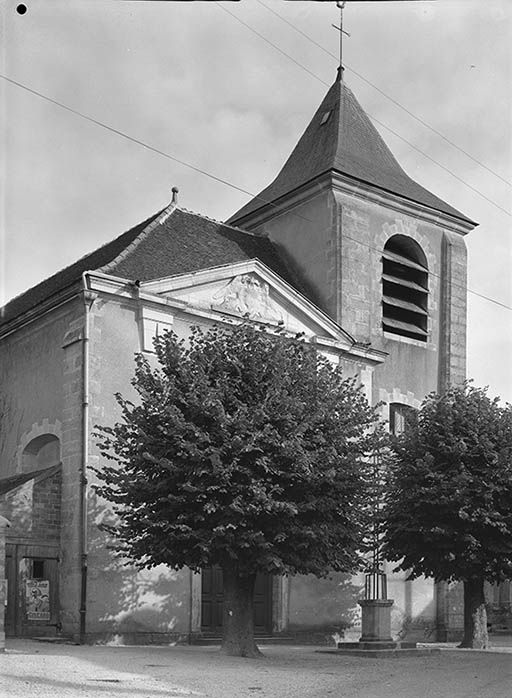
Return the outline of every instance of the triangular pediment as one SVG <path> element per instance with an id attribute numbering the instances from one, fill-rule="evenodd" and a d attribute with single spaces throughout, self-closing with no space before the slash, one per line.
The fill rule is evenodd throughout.
<path id="1" fill-rule="evenodd" d="M 190 308 L 209 312 L 220 317 L 245 318 L 270 325 L 280 326 L 289 333 L 302 333 L 308 338 L 324 338 L 349 348 L 355 343 L 352 337 L 313 304 L 258 260 L 218 267 L 141 284 L 141 291 L 184 302 Z"/>

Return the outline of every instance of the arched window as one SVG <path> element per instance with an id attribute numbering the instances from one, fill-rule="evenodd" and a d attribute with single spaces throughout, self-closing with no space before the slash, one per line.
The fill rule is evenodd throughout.
<path id="1" fill-rule="evenodd" d="M 47 468 L 53 465 L 60 463 L 60 442 L 57 436 L 47 433 L 39 436 L 31 440 L 23 450 L 22 459 L 22 469 L 24 473 Z"/>
<path id="2" fill-rule="evenodd" d="M 428 269 L 425 256 L 420 246 L 412 239 L 402 235 L 395 235 L 388 240 L 384 248 L 383 257 L 383 273 L 382 277 L 383 293 L 382 299 L 383 313 L 383 329 L 387 332 L 423 341 L 427 341 L 428 299 Z"/>

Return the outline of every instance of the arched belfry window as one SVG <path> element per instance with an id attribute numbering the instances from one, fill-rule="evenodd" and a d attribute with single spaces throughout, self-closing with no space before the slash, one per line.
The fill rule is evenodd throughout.
<path id="1" fill-rule="evenodd" d="M 428 299 L 428 270 L 426 258 L 420 246 L 412 239 L 402 235 L 395 235 L 388 240 L 383 250 L 383 273 L 382 277 L 383 295 L 382 299 L 383 313 L 383 329 L 387 332 L 422 341 L 427 341 Z"/>

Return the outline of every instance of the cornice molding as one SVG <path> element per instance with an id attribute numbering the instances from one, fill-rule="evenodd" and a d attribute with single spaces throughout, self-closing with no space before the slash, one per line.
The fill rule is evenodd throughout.
<path id="1" fill-rule="evenodd" d="M 387 191 L 373 185 L 355 179 L 333 170 L 325 173 L 282 196 L 277 201 L 264 204 L 261 208 L 237 222 L 238 227 L 256 228 L 286 213 L 291 213 L 298 207 L 329 190 L 335 194 L 340 193 L 382 206 L 394 212 L 411 216 L 422 221 L 465 236 L 479 224 L 471 223 Z M 302 220 L 306 216 L 298 215 Z"/>
<path id="2" fill-rule="evenodd" d="M 70 286 L 66 288 L 30 309 L 24 313 L 15 317 L 0 328 L 0 340 L 14 333 L 29 324 L 39 319 L 45 315 L 77 297 L 82 293 L 83 289 L 80 279 Z"/>
<path id="3" fill-rule="evenodd" d="M 308 340 L 326 351 L 332 351 L 343 357 L 373 365 L 381 364 L 387 356 L 386 352 L 367 347 L 359 344 L 338 325 L 307 299 L 297 292 L 258 259 L 193 272 L 144 283 L 138 286 L 133 282 L 108 275 L 101 272 L 91 272 L 87 275 L 89 289 L 107 296 L 112 300 L 130 302 L 144 314 L 146 308 L 158 313 L 162 319 L 166 314 L 191 316 L 228 324 L 243 322 L 244 318 L 232 313 L 220 310 L 203 308 L 182 300 L 160 295 L 165 292 L 191 287 L 229 276 L 234 276 L 249 273 L 256 273 L 273 286 L 286 302 L 295 307 L 318 326 L 322 327 L 327 334 L 339 336 L 339 339 L 316 335 Z M 256 320 L 257 324 L 266 326 L 272 330 L 281 331 L 279 322 Z"/>

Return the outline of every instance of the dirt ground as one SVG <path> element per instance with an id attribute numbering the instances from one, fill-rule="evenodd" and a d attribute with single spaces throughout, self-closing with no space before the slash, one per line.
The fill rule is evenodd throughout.
<path id="1" fill-rule="evenodd" d="M 488 651 L 444 649 L 438 654 L 414 657 L 365 658 L 318 653 L 318 647 L 263 646 L 264 657 L 258 660 L 223 657 L 215 647 L 125 647 L 57 645 L 32 641 L 10 640 L 5 653 L 0 655 L 0 698 L 170 698 L 188 696 L 204 696 L 210 698 L 244 698 L 248 696 L 272 698 L 512 698 L 512 647 L 503 647 Z"/>

